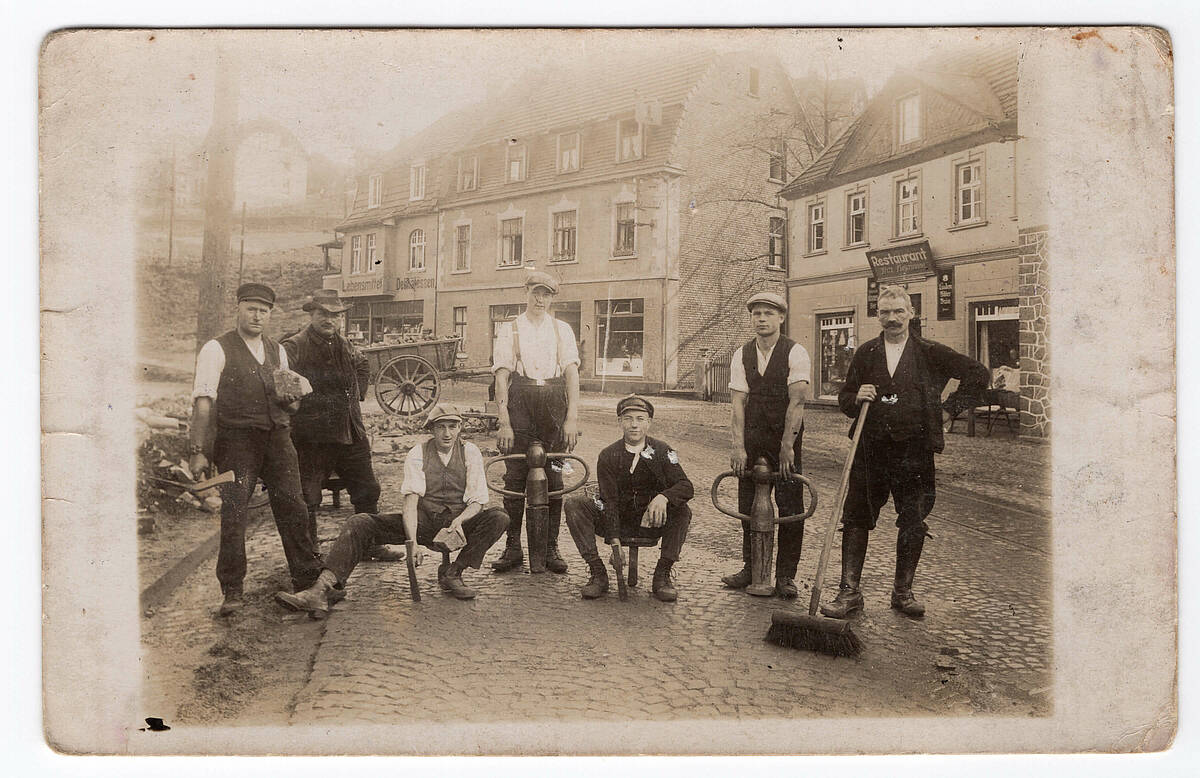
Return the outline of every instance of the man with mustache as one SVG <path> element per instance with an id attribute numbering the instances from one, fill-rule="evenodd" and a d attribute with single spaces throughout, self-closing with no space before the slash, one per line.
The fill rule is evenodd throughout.
<path id="1" fill-rule="evenodd" d="M 912 593 L 914 576 L 928 530 L 926 521 L 935 501 L 934 453 L 943 451 L 940 394 L 950 377 L 960 380 L 959 395 L 977 397 L 988 384 L 989 376 L 986 366 L 939 343 L 911 334 L 909 326 L 913 316 L 912 301 L 902 287 L 890 286 L 879 290 L 878 313 L 882 335 L 865 343 L 854 353 L 838 401 L 844 414 L 857 418 L 862 401 L 872 401 L 852 468 L 843 515 L 842 572 L 838 596 L 821 610 L 827 617 L 844 618 L 865 606 L 859 586 L 870 531 L 875 527 L 881 507 L 892 497 L 897 514 L 898 537 L 891 607 L 910 617 L 923 617 L 925 609 Z"/>

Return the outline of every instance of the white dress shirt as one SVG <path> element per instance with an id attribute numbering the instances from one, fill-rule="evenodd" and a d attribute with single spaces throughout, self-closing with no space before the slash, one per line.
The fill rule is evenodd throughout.
<path id="1" fill-rule="evenodd" d="M 810 381 L 811 367 L 810 358 L 806 349 L 796 342 L 788 354 L 788 373 L 787 384 Z M 743 363 L 743 347 L 738 347 L 731 356 L 729 389 L 745 393 L 750 392 Z M 755 346 L 757 361 L 757 372 L 761 377 L 765 372 L 778 342 L 765 354 Z"/>
<path id="2" fill-rule="evenodd" d="M 889 375 L 894 377 L 895 371 L 901 358 L 909 339 L 905 338 L 904 342 L 898 343 L 893 343 L 884 339 L 886 364 Z"/>
<path id="3" fill-rule="evenodd" d="M 493 371 L 503 368 L 531 379 L 542 380 L 561 376 L 570 364 L 580 365 L 580 360 L 574 334 L 569 324 L 546 315 L 540 325 L 534 325 L 524 312 L 509 324 L 500 327 L 495 346 Z M 520 346 L 520 371 L 515 363 L 513 344 L 513 327 L 517 328 Z M 561 354 L 558 346 L 561 339 Z"/>
<path id="4" fill-rule="evenodd" d="M 199 397 L 208 397 L 216 400 L 220 377 L 225 365 L 226 356 L 222 346 L 215 338 L 206 342 L 197 357 L 192 399 Z M 263 339 L 260 335 L 253 339 L 242 338 L 251 353 L 260 365 L 265 363 L 265 349 Z M 279 364 L 281 369 L 289 369 L 286 351 L 279 343 Z"/>
<path id="5" fill-rule="evenodd" d="M 471 441 L 462 441 L 463 451 L 467 474 L 467 480 L 463 499 L 464 503 L 477 503 L 484 507 L 488 503 L 489 495 L 485 477 L 483 457 L 479 448 Z M 426 489 L 423 454 L 424 444 L 412 447 L 405 459 L 404 478 L 401 490 L 403 495 L 414 494 L 420 497 L 425 495 Z M 449 464 L 453 451 L 442 454 L 439 450 L 437 454 L 445 466 Z"/>

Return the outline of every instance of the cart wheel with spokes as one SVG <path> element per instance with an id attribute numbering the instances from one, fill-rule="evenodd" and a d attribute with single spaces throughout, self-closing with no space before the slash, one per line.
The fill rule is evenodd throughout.
<path id="1" fill-rule="evenodd" d="M 402 355 L 387 362 L 380 371 L 375 384 L 375 394 L 381 408 L 387 413 L 404 416 L 413 416 L 426 411 L 436 403 L 439 393 L 439 380 L 437 372 L 433 365 L 421 357 L 413 355 Z"/>

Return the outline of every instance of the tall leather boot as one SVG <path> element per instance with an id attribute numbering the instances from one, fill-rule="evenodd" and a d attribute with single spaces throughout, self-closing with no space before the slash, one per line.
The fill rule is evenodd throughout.
<path id="1" fill-rule="evenodd" d="M 547 537 L 547 550 L 545 566 L 551 573 L 564 574 L 568 571 L 568 564 L 562 557 L 558 548 L 558 539 L 561 521 L 561 503 L 557 512 L 552 506 L 549 510 Z"/>
<path id="2" fill-rule="evenodd" d="M 586 599 L 596 599 L 604 595 L 609 590 L 609 580 L 606 568 L 602 560 L 598 557 L 587 560 L 589 565 L 590 573 L 589 581 L 581 589 L 581 598 Z"/>
<path id="3" fill-rule="evenodd" d="M 912 589 L 916 568 L 920 558 L 926 534 L 926 525 L 922 523 L 914 527 L 901 529 L 897 539 L 895 583 L 891 599 L 891 607 L 911 617 L 922 617 L 925 613 L 925 606 L 915 599 Z"/>
<path id="4" fill-rule="evenodd" d="M 821 613 L 829 618 L 846 619 L 850 614 L 863 609 L 864 601 L 860 588 L 861 574 L 869 538 L 869 531 L 865 528 L 844 528 L 842 539 L 841 580 L 838 594 L 830 604 L 821 606 Z"/>
<path id="5" fill-rule="evenodd" d="M 510 523 L 506 532 L 506 545 L 501 557 L 493 562 L 491 566 L 494 572 L 500 573 L 509 571 L 522 565 L 524 561 L 524 556 L 521 544 L 521 533 L 524 509 L 524 500 L 511 500 L 507 499 L 503 501 L 505 512 L 510 516 Z"/>

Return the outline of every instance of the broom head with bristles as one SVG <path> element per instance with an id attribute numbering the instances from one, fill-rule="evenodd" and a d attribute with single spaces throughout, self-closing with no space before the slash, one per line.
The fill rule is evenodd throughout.
<path id="1" fill-rule="evenodd" d="M 811 650 L 835 656 L 857 657 L 864 645 L 851 629 L 850 623 L 844 620 L 813 616 L 803 613 L 788 613 L 777 611 L 772 614 L 772 624 L 764 640 L 782 646 L 802 650 Z"/>

